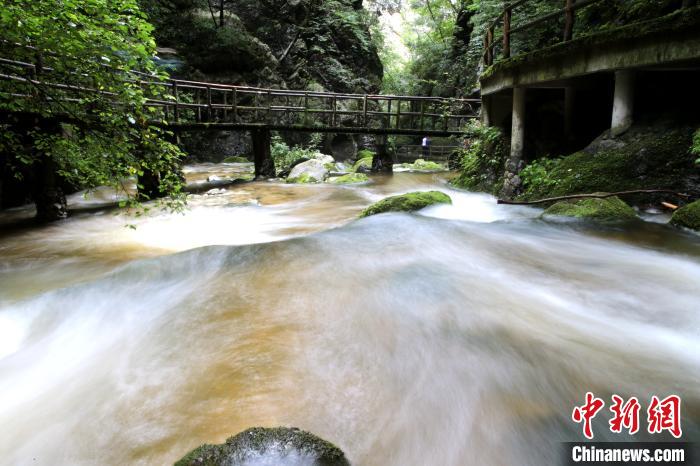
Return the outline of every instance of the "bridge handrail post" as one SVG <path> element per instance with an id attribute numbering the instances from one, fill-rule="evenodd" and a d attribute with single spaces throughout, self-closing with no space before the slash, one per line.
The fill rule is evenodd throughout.
<path id="1" fill-rule="evenodd" d="M 207 96 L 207 111 L 208 121 L 211 122 L 212 120 L 212 99 L 211 88 L 210 86 L 206 86 Z"/>
<path id="2" fill-rule="evenodd" d="M 269 91 L 268 89 L 266 97 L 267 103 L 267 110 L 266 119 L 268 123 L 271 123 L 271 119 L 272 111 L 271 113 L 272 101 L 272 97 L 270 89 Z"/>
<path id="3" fill-rule="evenodd" d="M 512 14 L 512 8 L 506 8 L 503 13 L 503 57 L 507 59 L 511 56 L 510 43 L 510 34 Z"/>
<path id="4" fill-rule="evenodd" d="M 363 127 L 367 127 L 368 123 L 367 119 L 368 103 L 368 99 L 367 95 L 364 95 L 363 100 L 363 121 L 362 125 Z"/>
<path id="5" fill-rule="evenodd" d="M 179 94 L 177 81 L 172 81 L 173 85 L 172 87 L 173 89 L 173 95 L 175 100 L 174 109 L 174 116 L 175 122 L 179 122 Z"/>
<path id="6" fill-rule="evenodd" d="M 335 126 L 336 122 L 337 102 L 337 97 L 333 95 L 332 102 L 332 111 L 331 126 Z"/>
<path id="7" fill-rule="evenodd" d="M 445 109 L 444 105 L 446 104 L 443 101 L 443 128 L 445 132 L 447 132 L 449 127 L 449 111 Z"/>
<path id="8" fill-rule="evenodd" d="M 392 101 L 391 99 L 387 99 L 387 128 L 391 128 L 391 121 L 392 111 L 391 109 L 392 105 Z"/>
<path id="9" fill-rule="evenodd" d="M 401 104 L 402 102 L 400 98 L 398 101 L 397 99 L 397 105 L 396 124 L 396 128 L 397 130 L 400 129 L 401 109 Z"/>
<path id="10" fill-rule="evenodd" d="M 419 130 L 422 131 L 423 131 L 424 123 L 424 112 L 425 114 L 424 102 L 422 99 L 420 102 L 420 113 Z"/>
<path id="11" fill-rule="evenodd" d="M 309 93 L 305 91 L 304 96 L 304 105 L 303 103 L 304 109 L 303 124 L 308 126 L 308 122 L 309 102 Z"/>
<path id="12" fill-rule="evenodd" d="M 575 0 L 565 0 L 565 22 L 563 36 L 563 41 L 568 41 L 572 39 L 573 34 L 573 30 L 575 19 L 575 11 L 574 6 Z"/>
<path id="13" fill-rule="evenodd" d="M 201 122 L 202 118 L 201 109 L 200 94 L 200 90 L 199 88 L 195 89 L 196 111 L 197 109 L 196 120 L 197 122 Z"/>
<path id="14" fill-rule="evenodd" d="M 234 123 L 238 121 L 238 115 L 237 110 L 238 112 L 237 103 L 237 89 L 235 86 L 233 89 L 233 101 L 232 105 L 233 113 L 233 119 Z"/>
<path id="15" fill-rule="evenodd" d="M 494 61 L 494 57 L 495 53 L 493 48 L 494 36 L 494 26 L 492 26 L 488 29 L 487 34 L 487 65 L 492 65 Z"/>

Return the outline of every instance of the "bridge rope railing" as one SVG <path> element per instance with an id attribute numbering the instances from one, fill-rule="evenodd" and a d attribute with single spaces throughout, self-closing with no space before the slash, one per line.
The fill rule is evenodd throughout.
<path id="1" fill-rule="evenodd" d="M 528 17 L 527 12 L 533 9 L 534 0 L 516 0 L 507 4 L 486 28 L 483 41 L 483 62 L 485 66 L 489 66 L 499 59 L 498 53 L 500 49 L 500 58 L 507 59 L 513 57 L 513 35 L 528 32 L 541 25 L 548 25 L 555 30 L 559 31 L 558 39 L 550 38 L 548 45 L 569 41 L 573 39 L 577 15 L 582 9 L 607 0 L 560 0 L 562 7 L 536 17 Z M 696 0 L 683 0 L 681 8 L 691 7 Z M 563 22 L 560 27 L 553 27 L 554 22 L 563 18 Z M 520 17 L 525 18 L 521 23 L 516 22 Z"/>
<path id="2" fill-rule="evenodd" d="M 147 97 L 144 106 L 152 109 L 155 118 L 172 127 L 183 126 L 193 128 L 210 126 L 216 124 L 237 127 L 267 126 L 292 129 L 372 129 L 387 132 L 430 132 L 459 133 L 469 120 L 479 117 L 480 99 L 454 99 L 435 97 L 338 93 L 303 90 L 276 89 L 167 78 L 162 80 L 152 75 L 136 71 L 125 73 L 119 70 L 118 75 L 123 82 L 139 86 Z M 0 57 L 0 81 L 13 82 L 12 92 L 0 88 L 0 97 L 37 99 L 39 93 L 44 101 L 77 104 L 89 101 L 91 94 L 114 100 L 112 105 L 120 105 L 118 92 L 99 89 L 89 85 L 90 76 L 74 76 L 77 83 L 67 83 L 71 78 L 64 73 L 54 73 L 53 67 L 24 60 Z M 55 59 L 60 59 L 60 55 L 47 53 Z"/>

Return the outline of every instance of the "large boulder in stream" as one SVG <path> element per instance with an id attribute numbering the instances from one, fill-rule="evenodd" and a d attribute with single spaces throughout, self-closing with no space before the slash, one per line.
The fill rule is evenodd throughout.
<path id="1" fill-rule="evenodd" d="M 352 167 L 352 172 L 367 172 L 371 171 L 374 157 L 375 153 L 371 151 L 367 150 L 362 150 L 358 152 L 356 160 Z"/>
<path id="2" fill-rule="evenodd" d="M 617 197 L 614 196 L 606 198 L 590 198 L 558 202 L 549 207 L 544 211 L 543 216 L 558 216 L 582 218 L 587 218 L 602 221 L 624 221 L 637 219 L 637 215 L 634 209 Z"/>
<path id="3" fill-rule="evenodd" d="M 261 465 L 290 466 L 350 466 L 342 450 L 331 443 L 312 434 L 295 428 L 258 428 L 247 430 L 227 439 L 224 444 L 214 445 L 205 444 L 193 450 L 175 464 L 175 466 L 246 466 Z"/>
<path id="4" fill-rule="evenodd" d="M 671 220 L 671 224 L 678 226 L 700 231 L 700 200 L 691 203 L 675 211 Z"/>
<path id="5" fill-rule="evenodd" d="M 321 155 L 319 157 L 305 161 L 294 166 L 286 180 L 289 183 L 319 183 L 324 181 L 328 178 L 330 171 L 335 169 L 335 161 L 331 156 Z"/>
<path id="6" fill-rule="evenodd" d="M 413 192 L 386 198 L 371 205 L 360 214 L 360 218 L 387 212 L 409 212 L 419 210 L 431 205 L 441 203 L 451 204 L 453 200 L 447 195 L 438 191 L 428 191 L 424 192 Z"/>

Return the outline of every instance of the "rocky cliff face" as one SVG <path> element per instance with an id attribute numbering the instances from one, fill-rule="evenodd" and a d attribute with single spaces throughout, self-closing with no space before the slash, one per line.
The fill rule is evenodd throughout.
<path id="1" fill-rule="evenodd" d="M 156 36 L 159 46 L 174 49 L 184 64 L 173 74 L 248 85 L 347 92 L 377 92 L 382 81 L 383 68 L 368 27 L 370 15 L 358 0 L 210 0 L 211 6 L 204 0 L 142 0 L 143 6 L 156 28 Z"/>
<path id="2" fill-rule="evenodd" d="M 379 93 L 384 70 L 369 28 L 372 14 L 363 8 L 360 0 L 141 0 L 142 7 L 155 27 L 155 34 L 163 63 L 172 65 L 171 74 L 177 77 L 263 87 L 358 93 Z M 220 131 L 182 135 L 181 142 L 192 160 L 216 162 L 230 156 L 242 155 L 250 152 L 250 138 L 245 132 Z M 290 145 L 308 142 L 308 134 L 291 133 L 282 135 Z M 333 145 L 336 137 L 328 136 L 324 145 Z"/>

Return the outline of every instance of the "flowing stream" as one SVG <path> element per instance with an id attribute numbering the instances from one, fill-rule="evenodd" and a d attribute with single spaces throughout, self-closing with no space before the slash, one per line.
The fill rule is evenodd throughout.
<path id="1" fill-rule="evenodd" d="M 77 465 L 170 464 L 201 443 L 217 443 L 250 426 L 298 426 L 338 444 L 354 464 L 371 466 L 546 465 L 559 462 L 562 441 L 581 441 L 581 426 L 571 421 L 571 412 L 589 390 L 609 403 L 611 393 L 639 397 L 644 410 L 651 394 L 682 396 L 684 440 L 700 441 L 700 237 L 649 220 L 628 226 L 601 227 L 581 222 L 541 220 L 540 209 L 497 205 L 491 196 L 452 190 L 443 174 L 399 173 L 361 186 L 295 185 L 267 182 L 234 185 L 217 194 L 193 196 L 186 214 L 153 212 L 139 219 L 110 211 L 89 211 L 47 227 L 2 227 L 0 238 L 0 465 Z M 388 214 L 355 220 L 362 208 L 388 195 L 423 189 L 439 189 L 451 195 L 454 205 L 434 206 L 415 214 Z M 208 165 L 188 169 L 191 180 L 219 173 L 228 167 Z M 597 440 L 613 440 L 603 413 L 593 423 Z M 22 209 L 4 213 L 5 219 L 26 214 Z M 73 203 L 96 203 L 77 197 Z"/>

